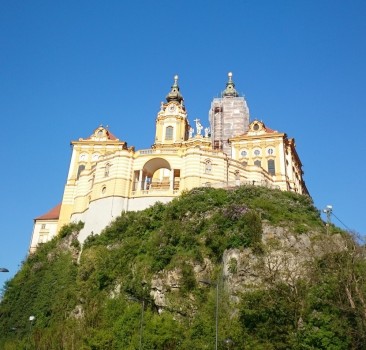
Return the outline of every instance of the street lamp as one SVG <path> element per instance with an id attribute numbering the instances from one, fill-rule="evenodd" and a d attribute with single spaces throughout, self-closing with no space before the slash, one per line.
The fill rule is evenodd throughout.
<path id="1" fill-rule="evenodd" d="M 34 315 L 30 315 L 32 316 L 29 316 L 30 326 L 29 340 L 29 344 L 31 344 L 32 332 L 32 327 L 34 322 L 36 318 Z M 27 348 L 28 350 L 28 347 Z"/>
<path id="2" fill-rule="evenodd" d="M 224 344 L 225 343 L 228 350 L 230 350 L 234 344 L 233 340 L 229 338 L 228 338 L 224 340 Z"/>
<path id="3" fill-rule="evenodd" d="M 329 232 L 329 230 L 331 222 L 331 216 L 333 209 L 332 205 L 327 205 L 325 209 L 323 209 L 323 212 L 326 214 L 327 218 L 327 225 L 326 223 L 327 229 L 327 235 Z"/>
<path id="4" fill-rule="evenodd" d="M 215 350 L 219 349 L 218 348 L 218 308 L 219 302 L 218 304 L 219 296 L 219 285 L 218 281 L 216 282 L 214 282 L 206 280 L 199 280 L 201 283 L 212 286 L 216 286 L 216 295 L 215 322 Z"/>

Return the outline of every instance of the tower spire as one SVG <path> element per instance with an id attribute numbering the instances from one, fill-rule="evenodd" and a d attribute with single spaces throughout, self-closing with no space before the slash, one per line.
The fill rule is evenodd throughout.
<path id="1" fill-rule="evenodd" d="M 239 95 L 236 90 L 235 87 L 235 85 L 232 79 L 233 74 L 231 73 L 233 72 L 229 72 L 228 75 L 228 81 L 226 84 L 226 89 L 223 91 L 222 96 L 225 97 L 238 97 Z"/>
<path id="2" fill-rule="evenodd" d="M 174 82 L 172 86 L 171 85 L 171 90 L 166 97 L 167 102 L 176 101 L 180 103 L 183 99 L 183 97 L 180 93 L 180 91 L 178 83 L 178 75 L 175 75 L 174 78 Z"/>

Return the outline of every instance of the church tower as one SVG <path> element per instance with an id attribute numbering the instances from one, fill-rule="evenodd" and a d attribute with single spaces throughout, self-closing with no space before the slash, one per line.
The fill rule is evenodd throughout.
<path id="1" fill-rule="evenodd" d="M 171 88 L 171 90 L 166 97 L 166 103 L 161 102 L 161 108 L 156 119 L 156 127 L 155 142 L 152 148 L 169 148 L 178 146 L 188 139 L 188 133 L 189 127 L 186 109 L 185 109 L 183 96 L 181 95 L 178 83 L 178 78 L 177 74 L 174 78 L 174 82 Z"/>
<path id="2" fill-rule="evenodd" d="M 211 131 L 212 145 L 213 149 L 222 151 L 231 157 L 231 147 L 229 143 L 230 138 L 243 134 L 248 130 L 249 124 L 249 109 L 246 101 L 244 97 L 240 97 L 235 88 L 235 85 L 232 79 L 232 73 L 229 72 L 225 90 L 221 93 L 221 98 L 215 98 L 213 99 L 209 113 L 209 118 L 211 126 Z"/>

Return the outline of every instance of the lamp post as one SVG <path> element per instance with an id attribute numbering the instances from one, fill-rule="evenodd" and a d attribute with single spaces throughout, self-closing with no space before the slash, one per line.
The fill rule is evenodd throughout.
<path id="1" fill-rule="evenodd" d="M 219 302 L 218 304 L 219 298 L 219 285 L 218 281 L 216 282 L 209 281 L 205 280 L 201 280 L 198 282 L 200 282 L 207 285 L 214 286 L 216 287 L 216 298 L 215 317 L 215 350 L 219 349 L 218 348 L 218 314 L 219 310 L 218 308 Z"/>
<path id="2" fill-rule="evenodd" d="M 326 222 L 327 230 L 327 234 L 329 234 L 329 232 L 331 221 L 331 216 L 333 208 L 332 205 L 327 205 L 325 209 L 322 211 L 326 214 L 327 218 L 327 224 Z"/>
<path id="3" fill-rule="evenodd" d="M 34 315 L 30 315 L 32 316 L 29 316 L 30 328 L 29 339 L 29 343 L 31 347 L 32 330 L 32 327 L 35 320 L 36 319 Z"/>
<path id="4" fill-rule="evenodd" d="M 224 344 L 225 343 L 228 350 L 230 350 L 234 344 L 233 340 L 229 338 L 228 338 L 224 340 Z"/>
<path id="5" fill-rule="evenodd" d="M 141 318 L 140 330 L 139 339 L 139 350 L 143 349 L 142 348 L 142 343 L 143 327 L 143 321 L 144 313 L 145 299 L 142 300 Z"/>
<path id="6" fill-rule="evenodd" d="M 139 350 L 143 349 L 142 348 L 143 324 L 144 310 L 145 304 L 145 300 L 143 297 L 141 305 L 141 314 L 140 321 L 139 338 Z M 128 299 L 133 301 L 140 302 L 141 302 L 141 300 L 138 299 L 132 296 L 129 296 Z"/>

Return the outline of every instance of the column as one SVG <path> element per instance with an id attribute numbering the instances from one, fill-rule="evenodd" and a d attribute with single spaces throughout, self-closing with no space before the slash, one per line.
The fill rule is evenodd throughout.
<path id="1" fill-rule="evenodd" d="M 170 190 L 173 191 L 174 189 L 174 169 L 171 169 L 170 178 Z"/>
<path id="2" fill-rule="evenodd" d="M 137 191 L 138 189 L 139 191 L 141 190 L 142 182 L 142 177 L 143 173 L 142 168 L 139 172 L 139 178 Z"/>

